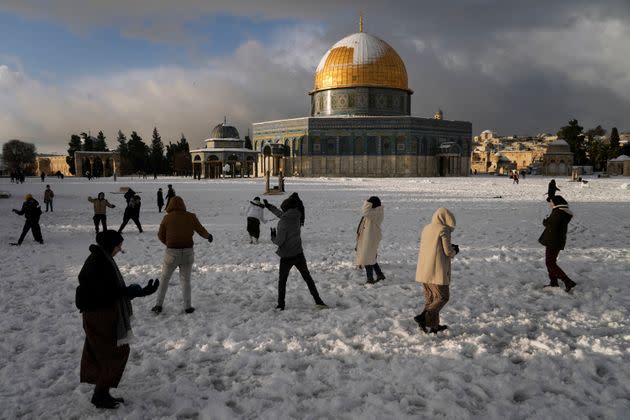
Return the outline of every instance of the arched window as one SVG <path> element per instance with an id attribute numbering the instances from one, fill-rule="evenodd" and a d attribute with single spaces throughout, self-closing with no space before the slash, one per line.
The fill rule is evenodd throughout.
<path id="1" fill-rule="evenodd" d="M 378 153 L 378 147 L 379 137 L 373 136 L 368 136 L 367 139 L 367 154 L 370 155 L 377 155 Z"/>
<path id="2" fill-rule="evenodd" d="M 328 155 L 337 155 L 337 145 L 336 138 L 332 137 L 328 137 L 326 141 L 326 149 L 325 154 Z"/>
<path id="3" fill-rule="evenodd" d="M 382 137 L 381 140 L 381 154 L 384 155 L 389 155 L 394 153 L 395 151 L 393 150 L 391 138 L 387 137 Z"/>
<path id="4" fill-rule="evenodd" d="M 343 136 L 339 138 L 339 143 L 340 155 L 351 155 L 353 150 L 352 139 L 350 136 Z"/>

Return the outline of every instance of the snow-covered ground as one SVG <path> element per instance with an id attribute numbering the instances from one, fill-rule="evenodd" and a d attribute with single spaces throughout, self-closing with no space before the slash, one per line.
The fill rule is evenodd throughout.
<path id="1" fill-rule="evenodd" d="M 537 242 L 548 209 L 544 197 L 549 178 L 528 177 L 515 186 L 506 178 L 472 177 L 443 179 L 287 179 L 287 192 L 298 191 L 306 206 L 306 223 L 301 235 L 310 269 L 329 310 L 316 310 L 305 284 L 294 269 L 289 278 L 286 311 L 275 312 L 278 259 L 266 224 L 260 245 L 249 245 L 241 210 L 249 199 L 263 191 L 263 180 L 192 181 L 180 179 L 97 181 L 47 179 L 55 193 L 55 213 L 43 213 L 41 221 L 45 245 L 35 244 L 30 233 L 22 247 L 9 246 L 19 235 L 24 220 L 9 211 L 20 206 L 25 193 L 33 193 L 43 206 L 44 184 L 34 178 L 19 186 L 0 179 L 0 189 L 14 195 L 0 201 L 1 256 L 0 335 L 0 418 L 8 418 L 339 418 L 574 419 L 627 418 L 630 406 L 630 182 L 629 178 L 591 179 L 587 187 L 558 178 L 558 185 L 575 214 L 559 263 L 578 284 L 573 294 L 541 289 L 547 282 L 543 249 Z M 143 194 L 143 235 L 131 224 L 125 229 L 124 253 L 116 258 L 127 283 L 143 283 L 160 275 L 163 246 L 155 236 L 162 216 L 155 206 L 155 191 L 169 182 L 216 239 L 211 245 L 196 236 L 193 294 L 194 315 L 184 315 L 177 273 L 173 276 L 162 315 L 150 313 L 155 296 L 134 300 L 134 344 L 121 385 L 113 394 L 124 396 L 128 402 L 114 411 L 99 411 L 89 403 L 93 386 L 79 383 L 79 363 L 84 336 L 74 297 L 77 277 L 94 237 L 91 206 L 86 197 L 104 191 L 117 208 L 108 210 L 109 227 L 117 228 L 122 218 L 124 200 L 118 187 L 130 186 Z M 412 318 L 422 307 L 421 286 L 414 281 L 419 232 L 440 205 L 453 210 L 458 222 L 452 238 L 462 249 L 454 261 L 450 300 L 441 319 L 451 327 L 443 336 L 422 335 Z M 365 275 L 352 264 L 360 205 L 371 195 L 379 195 L 386 211 L 379 260 L 387 279 L 375 285 L 365 285 Z M 282 197 L 270 196 L 269 200 L 278 205 Z"/>

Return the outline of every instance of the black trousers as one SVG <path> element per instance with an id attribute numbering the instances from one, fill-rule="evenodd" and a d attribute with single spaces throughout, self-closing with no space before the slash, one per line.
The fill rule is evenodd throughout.
<path id="1" fill-rule="evenodd" d="M 103 228 L 103 232 L 107 230 L 106 216 L 105 214 L 95 214 L 93 217 L 94 225 L 95 223 L 95 227 L 97 234 L 99 231 L 99 223 L 101 223 Z"/>
<path id="2" fill-rule="evenodd" d="M 42 239 L 41 229 L 38 221 L 32 221 L 26 220 L 21 234 L 18 241 L 18 244 L 21 244 L 28 232 L 32 229 L 34 239 L 38 242 L 43 243 L 43 237 Z"/>
<path id="3" fill-rule="evenodd" d="M 53 209 L 53 204 L 52 200 L 50 201 L 49 201 L 45 203 L 46 205 L 46 212 L 48 212 L 50 207 L 50 210 L 52 213 Z"/>
<path id="4" fill-rule="evenodd" d="M 123 221 L 118 231 L 120 234 L 122 231 L 129 221 L 129 220 L 133 220 L 133 221 L 136 225 L 140 233 L 144 232 L 140 223 L 139 218 L 138 216 L 134 215 L 128 216 L 130 215 L 124 215 Z"/>
<path id="5" fill-rule="evenodd" d="M 316 304 L 323 304 L 313 279 L 308 269 L 304 254 L 301 253 L 295 256 L 283 258 L 280 259 L 278 293 L 278 306 L 284 308 L 285 304 L 286 285 L 289 273 L 292 267 L 295 266 L 298 270 L 306 283 L 311 294 L 314 299 Z"/>
<path id="6" fill-rule="evenodd" d="M 248 217 L 247 220 L 247 230 L 250 236 L 254 237 L 255 239 L 259 239 L 260 233 L 260 220 L 256 218 L 252 217 Z"/>

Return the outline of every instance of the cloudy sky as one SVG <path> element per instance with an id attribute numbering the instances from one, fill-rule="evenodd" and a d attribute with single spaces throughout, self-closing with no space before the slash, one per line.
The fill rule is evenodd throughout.
<path id="1" fill-rule="evenodd" d="M 573 117 L 586 127 L 604 125 L 630 131 L 630 1 L 534 0 L 355 1 L 249 0 L 189 0 L 167 1 L 143 0 L 0 0 L 0 143 L 15 138 L 35 143 L 40 152 L 65 152 L 71 133 L 104 131 L 113 149 L 118 128 L 127 134 L 134 129 L 147 141 L 156 125 L 165 141 L 176 141 L 183 132 L 193 146 L 200 146 L 212 128 L 225 117 L 245 135 L 252 122 L 308 115 L 310 107 L 307 92 L 311 87 L 314 69 L 325 51 L 338 40 L 358 30 L 358 13 L 364 14 L 364 30 L 392 44 L 406 64 L 413 96 L 412 115 L 428 116 L 441 107 L 447 119 L 472 121 L 474 134 L 489 128 L 504 134 L 532 134 L 555 131 Z"/>

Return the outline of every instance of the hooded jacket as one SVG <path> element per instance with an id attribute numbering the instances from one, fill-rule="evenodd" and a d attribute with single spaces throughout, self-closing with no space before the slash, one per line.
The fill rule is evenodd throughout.
<path id="1" fill-rule="evenodd" d="M 539 243 L 548 248 L 563 250 L 566 243 L 566 237 L 568 225 L 574 214 L 569 210 L 568 205 L 558 205 L 553 207 L 551 214 L 542 221 L 545 229 L 539 239 Z"/>
<path id="2" fill-rule="evenodd" d="M 181 249 L 193 247 L 193 234 L 196 232 L 205 239 L 208 239 L 209 234 L 199 221 L 196 215 L 187 211 L 183 199 L 178 196 L 174 196 L 168 203 L 166 209 L 166 213 L 159 227 L 158 236 L 159 240 L 169 248 Z"/>
<path id="3" fill-rule="evenodd" d="M 367 265 L 374 265 L 376 262 L 378 246 L 382 238 L 381 225 L 384 218 L 384 210 L 382 206 L 374 208 L 372 202 L 365 201 L 362 207 L 361 212 L 362 217 L 357 230 L 357 236 L 355 264 L 364 266 Z"/>
<path id="4" fill-rule="evenodd" d="M 23 202 L 21 210 L 15 212 L 19 215 L 24 215 L 27 221 L 32 222 L 38 222 L 42 213 L 41 208 L 37 200 L 36 200 L 31 196 Z"/>
<path id="5" fill-rule="evenodd" d="M 277 232 L 275 238 L 272 236 L 272 241 L 277 247 L 276 254 L 283 258 L 292 257 L 303 253 L 301 238 L 301 211 L 297 208 L 288 208 L 285 212 L 272 205 L 268 204 L 267 208 L 280 219 L 277 225 Z"/>
<path id="6" fill-rule="evenodd" d="M 420 246 L 416 274 L 416 281 L 421 283 L 441 285 L 449 285 L 451 278 L 451 260 L 456 253 L 451 244 L 451 232 L 455 229 L 456 223 L 455 217 L 450 211 L 445 208 L 438 208 L 435 212 L 432 217 L 431 223 L 424 227 L 421 234 L 420 241 Z"/>

